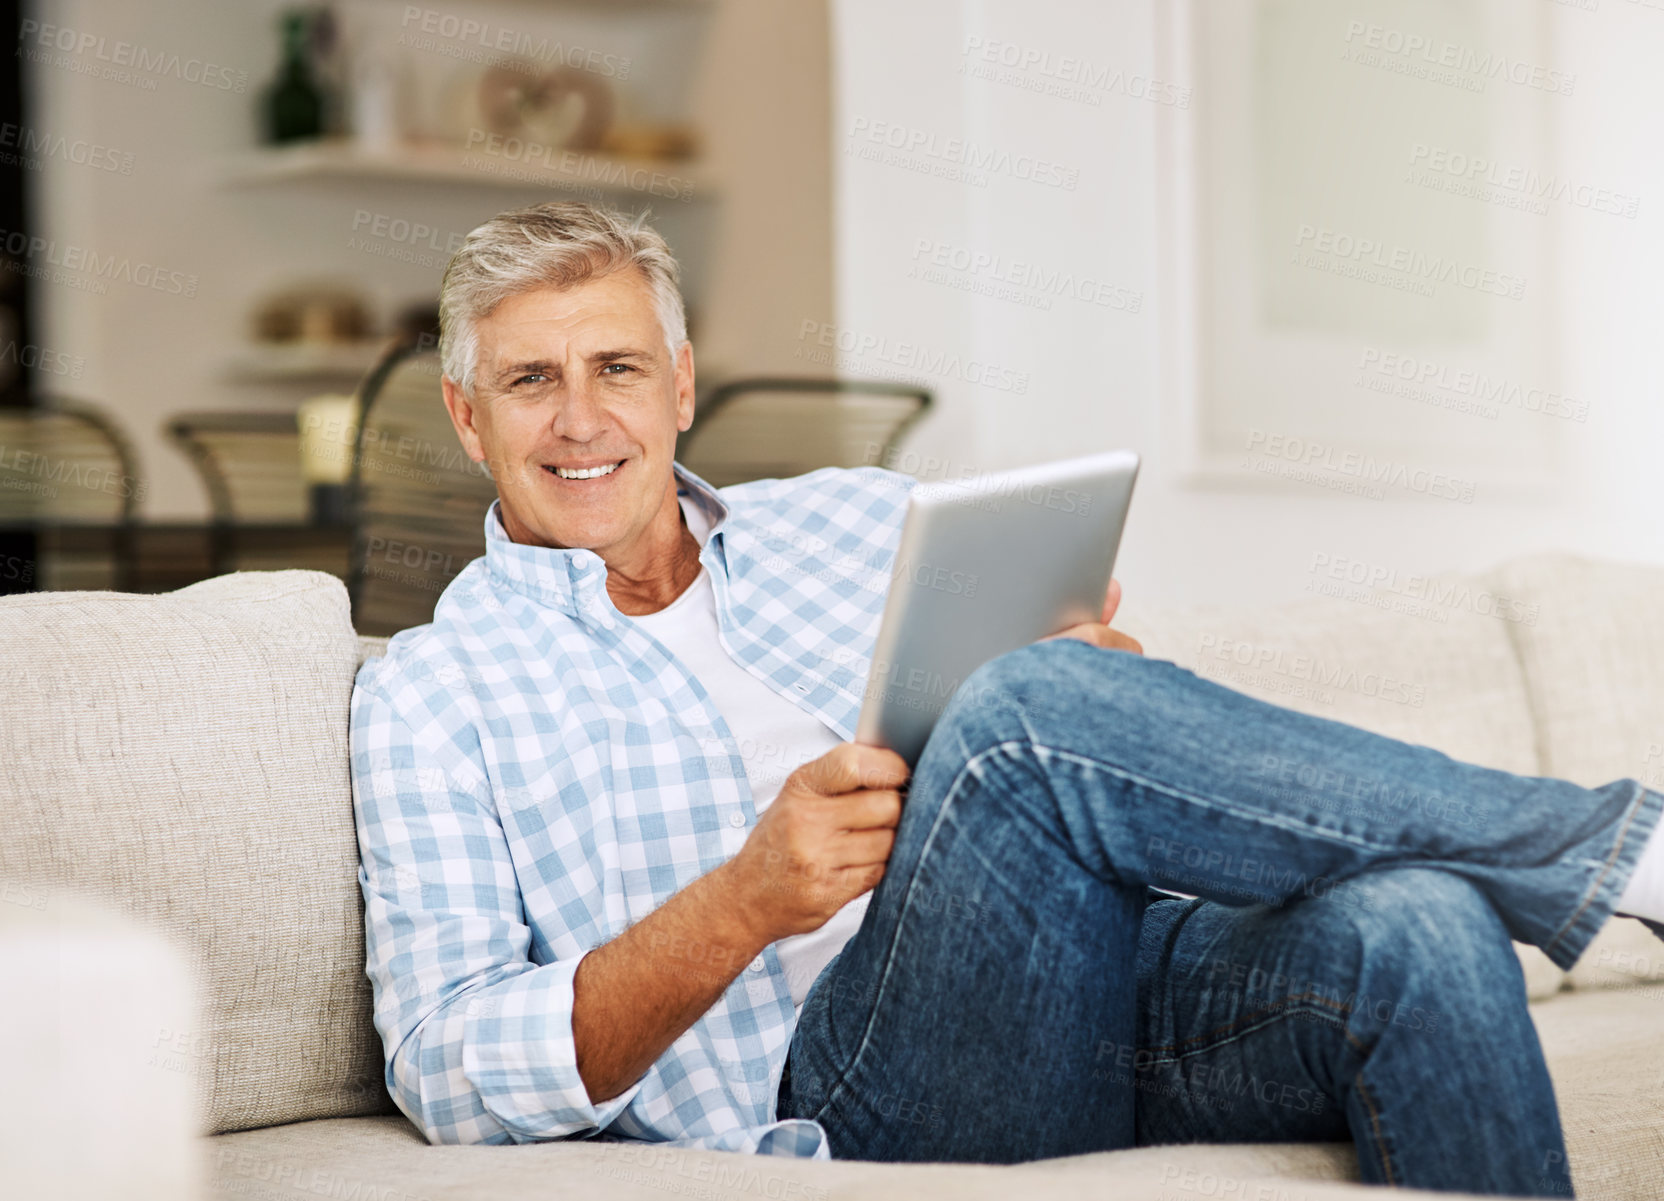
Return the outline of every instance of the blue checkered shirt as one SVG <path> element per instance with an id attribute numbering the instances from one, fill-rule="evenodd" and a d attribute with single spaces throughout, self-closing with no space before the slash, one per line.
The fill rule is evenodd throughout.
<path id="1" fill-rule="evenodd" d="M 595 1104 L 578 1075 L 571 1021 L 578 961 L 738 851 L 756 819 L 739 746 L 703 687 L 662 645 L 609 601 L 604 563 L 593 551 L 538 548 L 508 540 L 494 506 L 486 519 L 487 553 L 464 570 L 439 599 L 432 624 L 404 631 L 359 672 L 351 704 L 351 761 L 375 1021 L 386 1051 L 388 1089 L 432 1143 L 506 1143 L 586 1136 L 826 1158 L 825 1132 L 812 1121 L 774 1119 L 780 1076 L 796 1021 L 792 996 L 772 945 L 623 1095 Z M 875 468 L 832 469 L 716 490 L 677 466 L 679 486 L 713 523 L 700 557 L 712 578 L 724 644 L 739 664 L 847 740 L 853 736 L 912 478 Z"/>

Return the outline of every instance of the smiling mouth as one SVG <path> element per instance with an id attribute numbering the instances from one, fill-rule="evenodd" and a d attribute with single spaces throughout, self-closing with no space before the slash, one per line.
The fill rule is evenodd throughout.
<path id="1" fill-rule="evenodd" d="M 561 479 L 578 481 L 604 477 L 611 474 L 623 465 L 624 460 L 583 468 L 571 468 L 546 465 L 544 469 Z"/>

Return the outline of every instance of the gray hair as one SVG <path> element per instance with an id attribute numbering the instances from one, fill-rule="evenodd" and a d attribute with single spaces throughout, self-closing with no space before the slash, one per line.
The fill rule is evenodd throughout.
<path id="1" fill-rule="evenodd" d="M 646 213 L 632 220 L 615 211 L 582 202 L 546 202 L 505 212 L 472 230 L 446 266 L 440 293 L 440 349 L 443 371 L 472 397 L 479 352 L 477 324 L 510 297 L 541 288 L 568 289 L 627 267 L 639 269 L 648 285 L 667 348 L 673 358 L 687 337 L 684 306 L 678 285 L 679 267 L 662 236 L 646 224 Z"/>

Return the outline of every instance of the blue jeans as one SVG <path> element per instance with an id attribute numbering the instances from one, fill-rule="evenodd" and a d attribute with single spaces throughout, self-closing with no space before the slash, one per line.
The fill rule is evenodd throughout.
<path id="1" fill-rule="evenodd" d="M 791 1047 L 777 1111 L 824 1124 L 834 1156 L 875 1160 L 1011 1162 L 1154 1143 L 1354 1140 L 1364 1180 L 1424 1188 L 1567 1197 L 1572 1192 L 1557 1110 L 1509 937 L 1537 946 L 1568 967 L 1610 915 L 1664 801 L 1630 780 L 1595 789 L 1464 765 L 1440 753 L 1259 702 L 1165 662 L 1062 639 L 1025 648 L 985 664 L 957 692 L 916 767 L 891 859 L 860 928 L 808 994 Z M 1163 887 L 1203 899 L 1167 899 Z"/>

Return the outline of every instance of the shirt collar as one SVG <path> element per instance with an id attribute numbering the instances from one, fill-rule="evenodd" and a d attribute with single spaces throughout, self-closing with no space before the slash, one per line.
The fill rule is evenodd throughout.
<path id="1" fill-rule="evenodd" d="M 486 564 L 491 577 L 504 585 L 575 616 L 582 610 L 613 608 L 605 592 L 606 564 L 596 552 L 581 548 L 552 548 L 521 544 L 510 539 L 500 517 L 500 501 L 493 501 L 485 516 Z M 711 527 L 705 548 L 717 547 L 730 510 L 715 488 L 676 462 L 672 464 L 679 496 L 686 496 L 705 513 Z"/>

